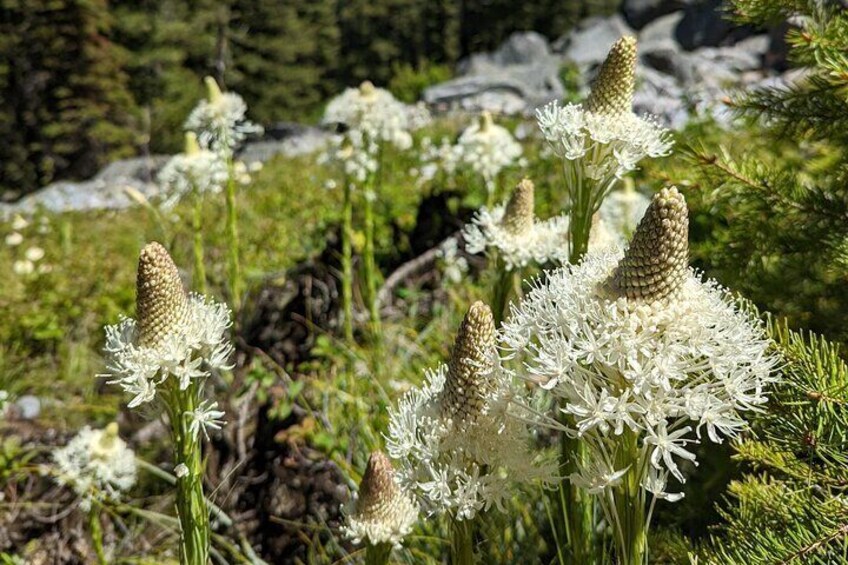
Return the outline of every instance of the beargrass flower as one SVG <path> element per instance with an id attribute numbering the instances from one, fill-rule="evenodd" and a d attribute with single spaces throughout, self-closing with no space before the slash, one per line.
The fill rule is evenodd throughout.
<path id="1" fill-rule="evenodd" d="M 56 449 L 51 456 L 56 467 L 56 479 L 58 483 L 72 488 L 80 497 L 80 506 L 85 510 L 90 510 L 93 502 L 118 501 L 123 493 L 129 490 L 136 482 L 136 463 L 134 453 L 118 435 L 118 424 L 112 422 L 104 429 L 92 429 L 86 425 L 66 446 Z"/>
<path id="2" fill-rule="evenodd" d="M 411 111 L 388 91 L 374 86 L 371 82 L 365 81 L 357 88 L 349 88 L 329 102 L 322 120 L 322 124 L 336 126 L 343 132 L 333 137 L 326 152 L 319 157 L 319 161 L 341 163 L 349 180 L 362 184 L 378 171 L 382 147 L 388 144 L 400 150 L 408 150 L 412 145 L 412 131 L 422 126 L 429 119 L 422 109 Z"/>
<path id="3" fill-rule="evenodd" d="M 620 180 L 644 158 L 665 156 L 670 152 L 671 140 L 668 131 L 653 118 L 636 116 L 632 110 L 633 93 L 635 88 L 636 40 L 632 37 L 623 37 L 613 45 L 594 82 L 589 96 L 583 104 L 561 104 L 553 102 L 536 111 L 538 125 L 552 150 L 562 161 L 565 188 L 571 223 L 570 262 L 577 262 L 587 250 L 594 215 L 598 212 L 605 198 Z"/>
<path id="4" fill-rule="evenodd" d="M 418 497 L 429 512 L 448 514 L 457 521 L 473 519 L 478 513 L 493 506 L 502 510 L 510 495 L 509 486 L 515 481 L 550 480 L 556 469 L 529 448 L 531 437 L 520 401 L 521 392 L 512 387 L 510 378 L 500 365 L 495 348 L 495 328 L 491 310 L 480 301 L 471 306 L 462 323 L 455 341 L 449 362 L 427 373 L 424 385 L 405 394 L 390 414 L 387 451 L 399 464 L 400 482 Z"/>
<path id="5" fill-rule="evenodd" d="M 195 194 L 199 195 L 220 193 L 227 181 L 229 176 L 226 163 L 217 152 L 206 149 L 201 149 L 195 132 L 187 132 L 184 152 L 176 155 L 170 159 L 159 173 L 158 178 L 164 197 L 163 206 L 170 207 L 187 195 Z"/>
<path id="6" fill-rule="evenodd" d="M 488 192 L 492 194 L 496 190 L 498 175 L 505 169 L 518 163 L 523 151 L 521 146 L 507 129 L 494 123 L 490 113 L 484 111 L 479 118 L 462 132 L 456 144 L 460 163 L 468 167 L 483 179 Z"/>
<path id="7" fill-rule="evenodd" d="M 684 483 L 680 460 L 698 464 L 690 446 L 704 439 L 720 443 L 723 437 L 734 437 L 745 425 L 742 413 L 760 408 L 766 401 L 765 390 L 775 363 L 760 323 L 714 281 L 703 281 L 688 265 L 688 213 L 683 196 L 674 187 L 655 194 L 626 252 L 607 250 L 589 253 L 580 264 L 564 267 L 535 282 L 527 298 L 513 310 L 503 329 L 503 344 L 508 357 L 519 354 L 525 363 L 524 379 L 552 393 L 572 423 L 572 433 L 589 446 L 589 456 L 571 480 L 598 495 L 617 484 L 622 472 L 635 473 L 641 488 L 659 497 L 677 498 L 666 490 L 669 475 Z"/>
<path id="8" fill-rule="evenodd" d="M 381 451 L 375 451 L 370 455 L 366 469 L 359 487 L 358 495 L 346 509 L 346 522 L 342 529 L 345 536 L 357 543 L 364 542 L 372 546 L 383 544 L 398 546 L 410 532 L 418 519 L 418 508 L 412 496 L 405 492 L 397 481 L 391 461 Z"/>
<path id="9" fill-rule="evenodd" d="M 223 93 L 213 77 L 206 77 L 205 82 L 207 89 L 207 98 L 200 101 L 190 114 L 184 125 L 184 129 L 195 133 L 201 147 L 231 157 L 233 153 L 249 135 L 262 135 L 263 128 L 247 119 L 246 115 L 247 107 L 242 97 L 236 93 L 230 92 Z"/>
<path id="10" fill-rule="evenodd" d="M 215 371 L 229 369 L 232 347 L 229 341 L 230 311 L 225 304 L 213 302 L 198 294 L 187 294 L 183 287 L 177 267 L 164 247 L 157 243 L 150 243 L 142 249 L 139 259 L 137 281 L 137 319 L 125 318 L 117 324 L 106 327 L 106 340 L 107 372 L 102 376 L 108 378 L 110 384 L 116 384 L 133 397 L 128 407 L 133 408 L 158 400 L 173 387 L 185 392 L 192 383 L 201 383 Z M 210 418 L 217 421 L 220 415 Z"/>
<path id="11" fill-rule="evenodd" d="M 466 226 L 463 233 L 466 243 L 466 250 L 470 253 L 480 253 L 489 250 L 495 253 L 504 263 L 508 272 L 531 264 L 542 265 L 551 261 L 558 261 L 565 258 L 565 245 L 569 236 L 569 225 L 567 216 L 558 216 L 541 222 L 535 218 L 534 207 L 534 184 L 528 179 L 524 179 L 516 186 L 511 197 L 507 202 L 490 209 L 484 206 L 474 216 L 471 223 Z"/>

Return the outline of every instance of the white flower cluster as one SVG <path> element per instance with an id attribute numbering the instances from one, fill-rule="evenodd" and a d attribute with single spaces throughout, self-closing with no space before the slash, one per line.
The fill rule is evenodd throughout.
<path id="1" fill-rule="evenodd" d="M 185 129 L 196 134 L 201 147 L 229 156 L 240 146 L 249 135 L 261 135 L 263 131 L 262 127 L 251 122 L 246 117 L 247 107 L 242 97 L 236 93 L 230 92 L 223 93 L 215 80 L 211 77 L 206 77 L 205 81 L 208 92 L 208 98 L 200 101 L 190 114 L 184 125 Z"/>
<path id="2" fill-rule="evenodd" d="M 596 493 L 616 484 L 627 469 L 615 467 L 622 434 L 631 433 L 642 439 L 638 446 L 643 473 L 642 487 L 660 497 L 678 498 L 665 492 L 669 473 L 682 483 L 685 479 L 674 458 L 695 462 L 695 455 L 685 447 L 706 435 L 713 443 L 734 435 L 746 425 L 739 413 L 756 409 L 767 400 L 763 392 L 775 363 L 760 325 L 714 282 L 703 283 L 690 269 L 675 298 L 651 303 L 610 294 L 608 284 L 622 256 L 620 251 L 591 252 L 579 265 L 565 267 L 551 273 L 537 283 L 504 324 L 503 341 L 507 357 L 518 356 L 526 363 L 526 380 L 552 393 L 574 420 L 574 433 L 590 446 L 590 458 L 572 480 Z"/>
<path id="3" fill-rule="evenodd" d="M 620 247 L 624 247 L 629 239 L 633 234 L 640 220 L 645 213 L 650 202 L 649 198 L 632 188 L 629 183 L 625 182 L 623 189 L 610 192 L 604 200 L 598 212 L 601 224 L 612 236 Z"/>
<path id="4" fill-rule="evenodd" d="M 557 156 L 569 163 L 579 161 L 582 166 L 582 173 L 602 187 L 609 187 L 616 181 L 635 168 L 638 162 L 645 157 L 661 157 L 669 154 L 672 143 L 668 130 L 663 127 L 652 117 L 641 118 L 631 113 L 616 115 L 592 112 L 577 104 L 562 105 L 555 101 L 536 111 L 538 124 L 546 140 Z"/>
<path id="5" fill-rule="evenodd" d="M 354 182 L 363 183 L 378 170 L 381 149 L 387 143 L 401 150 L 408 150 L 412 145 L 413 140 L 410 132 L 422 126 L 429 121 L 429 115 L 423 107 L 416 107 L 411 110 L 385 89 L 377 88 L 367 80 L 357 88 L 348 88 L 341 94 L 330 101 L 325 111 L 322 123 L 341 127 L 345 130 L 343 134 L 334 136 L 327 151 L 319 158 L 319 162 L 332 161 L 342 163 L 347 177 Z"/>
<path id="6" fill-rule="evenodd" d="M 458 520 L 472 519 L 480 512 L 493 506 L 503 510 L 511 495 L 510 486 L 515 482 L 552 481 L 556 466 L 530 449 L 531 436 L 525 421 L 526 415 L 518 400 L 519 392 L 512 387 L 512 380 L 497 362 L 493 339 L 491 349 L 480 350 L 489 340 L 472 340 L 462 345 L 464 337 L 461 328 L 451 361 L 427 373 L 424 385 L 407 392 L 390 413 L 387 453 L 400 464 L 398 472 L 401 484 L 419 497 L 425 509 L 437 513 L 448 513 Z M 477 302 L 470 310 L 463 327 L 469 320 L 484 319 L 486 325 L 471 329 L 471 334 L 494 336 L 494 326 L 489 308 Z M 456 375 L 455 371 L 467 373 L 466 378 Z"/>
<path id="7" fill-rule="evenodd" d="M 154 345 L 147 345 L 140 342 L 138 325 L 135 319 L 125 318 L 117 324 L 106 327 L 106 344 L 104 350 L 107 356 L 107 373 L 100 376 L 110 378 L 109 384 L 117 384 L 134 397 L 127 406 L 133 408 L 152 401 L 156 398 L 157 388 L 167 381 L 175 380 L 181 390 L 187 389 L 192 381 L 208 377 L 212 371 L 229 369 L 232 350 L 228 337 L 228 330 L 231 324 L 229 308 L 224 304 L 207 301 L 203 296 L 193 294 L 188 297 L 187 314 L 180 324 Z M 202 420 L 201 414 L 193 419 Z"/>
<path id="8" fill-rule="evenodd" d="M 495 250 L 504 263 L 507 271 L 525 267 L 531 264 L 540 265 L 554 261 L 558 262 L 567 259 L 567 247 L 569 224 L 567 216 L 557 216 L 544 221 L 535 221 L 530 229 L 516 233 L 503 224 L 507 205 L 503 203 L 490 210 L 484 206 L 476 212 L 471 223 L 466 226 L 463 232 L 466 244 L 466 251 L 470 253 L 480 253 L 489 249 Z"/>
<path id="9" fill-rule="evenodd" d="M 185 196 L 193 193 L 202 194 L 216 194 L 220 192 L 228 180 L 229 174 L 225 160 L 216 152 L 206 149 L 201 149 L 193 132 L 187 133 L 186 152 L 175 155 L 170 159 L 159 173 L 158 178 L 164 197 L 162 205 L 169 209 Z"/>
<path id="10" fill-rule="evenodd" d="M 358 495 L 347 505 L 343 509 L 346 519 L 342 529 L 343 534 L 355 543 L 366 542 L 371 545 L 386 543 L 399 546 L 404 538 L 410 533 L 418 518 L 418 508 L 413 499 L 396 481 L 395 473 L 388 458 L 381 452 L 373 452 L 369 458 L 368 465 L 359 488 Z"/>
<path id="11" fill-rule="evenodd" d="M 16 275 L 25 276 L 31 275 L 35 273 L 40 274 L 45 274 L 52 271 L 52 266 L 46 263 L 38 263 L 45 257 L 45 250 L 38 246 L 28 246 L 23 254 L 23 258 L 17 259 L 12 263 L 12 270 Z M 24 242 L 25 238 L 22 232 L 30 225 L 29 221 L 17 213 L 11 223 L 12 232 L 6 235 L 4 240 L 6 245 L 11 248 L 16 248 Z M 41 233 L 46 233 L 48 226 L 43 219 L 38 231 Z"/>
<path id="12" fill-rule="evenodd" d="M 130 489 L 136 482 L 136 463 L 134 453 L 118 435 L 118 424 L 112 423 L 104 429 L 94 430 L 88 427 L 83 428 L 67 445 L 54 451 L 52 457 L 56 467 L 56 479 L 60 484 L 70 486 L 81 498 L 80 506 L 85 510 L 91 509 L 92 502 L 118 501 L 122 493 Z"/>
<path id="13" fill-rule="evenodd" d="M 465 167 L 482 178 L 488 191 L 492 193 L 495 189 L 498 176 L 504 169 L 520 164 L 523 150 L 521 145 L 506 128 L 494 124 L 490 113 L 484 111 L 480 117 L 465 129 L 453 145 L 444 137 L 438 146 L 431 141 L 426 143 L 421 155 L 422 167 L 419 182 L 431 181 L 439 170 L 443 172 L 451 178 L 460 168 Z"/>
<path id="14" fill-rule="evenodd" d="M 461 254 L 459 248 L 457 237 L 450 237 L 443 242 L 438 251 L 438 253 L 445 282 L 452 284 L 458 284 L 463 281 L 469 269 L 468 261 Z"/>

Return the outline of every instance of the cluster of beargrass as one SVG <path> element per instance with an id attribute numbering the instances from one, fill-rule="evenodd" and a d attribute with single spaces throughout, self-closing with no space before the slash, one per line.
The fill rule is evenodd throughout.
<path id="1" fill-rule="evenodd" d="M 212 439 L 227 430 L 229 398 L 265 390 L 261 384 L 246 390 L 232 389 L 232 372 L 258 369 L 237 366 L 238 319 L 247 311 L 251 273 L 282 267 L 280 253 L 308 252 L 314 242 L 300 236 L 307 217 L 318 235 L 331 223 L 341 223 L 339 335 L 320 327 L 310 366 L 281 368 L 315 375 L 301 401 L 306 406 L 323 405 L 323 416 L 299 432 L 360 483 L 324 547 L 312 548 L 316 562 L 344 554 L 375 565 L 392 561 L 470 563 L 542 560 L 561 563 L 736 562 L 839 562 L 847 535 L 844 507 L 846 369 L 837 345 L 760 317 L 753 306 L 690 266 L 690 224 L 696 237 L 693 256 L 703 261 L 703 206 L 689 212 L 686 183 L 668 184 L 649 197 L 633 190 L 635 170 L 656 171 L 672 158 L 671 134 L 652 118 L 633 114 L 636 41 L 626 36 L 614 44 L 583 103 L 552 103 L 536 112 L 540 136 L 554 157 L 545 159 L 539 146 L 523 146 L 488 115 L 476 116 L 455 140 L 429 141 L 439 127 L 421 108 L 406 106 L 366 81 L 330 102 L 324 120 L 339 132 L 310 170 L 267 201 L 279 221 L 254 206 L 282 166 L 295 173 L 303 163 L 255 168 L 238 162 L 238 147 L 259 129 L 248 121 L 243 101 L 208 79 L 209 95 L 186 120 L 186 149 L 161 171 L 161 198 L 131 195 L 144 205 L 134 218 L 148 229 L 127 236 L 129 223 L 121 227 L 120 253 L 96 275 L 118 274 L 124 295 L 111 294 L 94 312 L 109 321 L 101 364 L 82 345 L 68 371 L 96 376 L 125 397 L 127 411 L 162 421 L 169 464 L 152 464 L 121 439 L 114 412 L 95 414 L 105 428 L 86 428 L 38 465 L 22 447 L 4 442 L 0 486 L 9 487 L 38 470 L 78 498 L 93 557 L 100 564 L 132 559 L 114 537 L 127 519 L 172 530 L 173 545 L 147 551 L 191 564 L 263 562 L 218 504 L 205 469 Z M 395 235 L 417 203 L 411 188 L 438 183 L 450 207 L 479 206 L 462 229 L 436 244 L 445 280 L 423 326 L 415 304 L 422 288 L 380 287 L 392 277 L 381 269 L 380 255 L 409 245 Z M 735 481 L 720 511 L 726 528 L 698 542 L 682 540 L 662 527 L 706 481 L 696 468 L 719 457 L 706 446 L 731 442 L 739 458 L 767 472 Z M 15 273 L 13 293 L 62 294 L 55 274 L 76 263 L 84 242 L 74 218 L 57 218 L 55 247 L 45 247 L 53 271 Z M 136 496 L 145 472 L 166 483 L 173 494 L 173 511 L 148 508 Z M 16 350 L 5 347 L 0 362 L 1 414 L 16 408 Z M 825 51 L 824 70 L 809 86 L 817 95 L 839 89 L 839 54 Z M 696 151 L 701 167 L 721 166 L 742 195 L 766 185 Z M 820 10 L 809 16 L 821 41 L 842 36 L 828 27 L 845 24 Z M 50 335 L 32 333 L 18 343 L 32 351 Z M 479 277 L 468 269 L 476 253 L 486 259 Z M 0 555 L 11 562 L 26 558 L 26 549 Z M 761 532 L 771 524 L 787 535 L 783 540 Z M 181 264 L 191 264 L 191 286 L 183 283 Z M 134 280 L 126 249 L 139 254 Z M 411 306 L 402 317 L 386 301 Z M 49 325 L 38 319 L 27 322 L 43 333 Z M 287 238 L 279 249 L 268 243 L 271 236 Z M 162 242 L 145 241 L 147 230 Z"/>

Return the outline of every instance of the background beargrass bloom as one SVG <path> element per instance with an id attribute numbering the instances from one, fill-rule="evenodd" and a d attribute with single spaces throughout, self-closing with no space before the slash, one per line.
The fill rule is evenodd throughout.
<path id="1" fill-rule="evenodd" d="M 681 461 L 698 465 L 690 446 L 703 440 L 720 443 L 724 437 L 734 437 L 746 427 L 742 414 L 763 407 L 775 362 L 761 324 L 731 295 L 712 281 L 703 282 L 688 266 L 688 214 L 684 198 L 674 187 L 656 193 L 626 252 L 609 250 L 589 253 L 580 264 L 564 267 L 537 281 L 525 300 L 514 308 L 504 327 L 503 343 L 507 356 L 520 355 L 525 365 L 523 380 L 553 396 L 570 428 L 570 434 L 587 447 L 586 457 L 579 462 L 571 477 L 572 483 L 597 497 L 614 532 L 619 562 L 630 564 L 644 563 L 647 553 L 647 531 L 655 498 L 678 499 L 681 495 L 668 488 L 669 478 L 685 482 Z"/>
<path id="2" fill-rule="evenodd" d="M 230 312 L 225 305 L 208 301 L 203 296 L 186 294 L 177 267 L 164 247 L 157 243 L 150 243 L 143 248 L 139 259 L 137 277 L 137 320 L 126 318 L 118 324 L 106 328 L 107 373 L 102 375 L 131 395 L 130 408 L 146 406 L 165 419 L 170 432 L 174 450 L 175 467 L 185 466 L 177 482 L 177 507 L 181 529 L 181 562 L 193 565 L 207 565 L 209 548 L 209 511 L 203 495 L 203 470 L 200 436 L 222 425 L 223 412 L 217 409 L 217 404 L 205 401 L 205 383 L 214 372 L 228 369 L 232 348 L 229 340 Z"/>

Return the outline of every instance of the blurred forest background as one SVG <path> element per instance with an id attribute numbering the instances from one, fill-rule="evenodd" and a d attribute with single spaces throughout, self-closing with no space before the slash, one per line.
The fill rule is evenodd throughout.
<path id="1" fill-rule="evenodd" d="M 618 8 L 620 0 L 514 2 L 509 0 L 261 0 L 1 0 L 0 5 L 0 123 L 0 193 L 14 199 L 56 179 L 85 179 L 111 160 L 135 154 L 176 152 L 182 145 L 181 122 L 203 93 L 202 77 L 210 75 L 245 98 L 254 120 L 266 124 L 287 119 L 306 121 L 320 114 L 322 101 L 343 88 L 369 78 L 379 84 L 432 82 L 450 77 L 454 65 L 465 55 L 497 46 L 515 30 L 533 29 L 551 38 L 559 37 L 585 16 L 609 14 Z"/>

